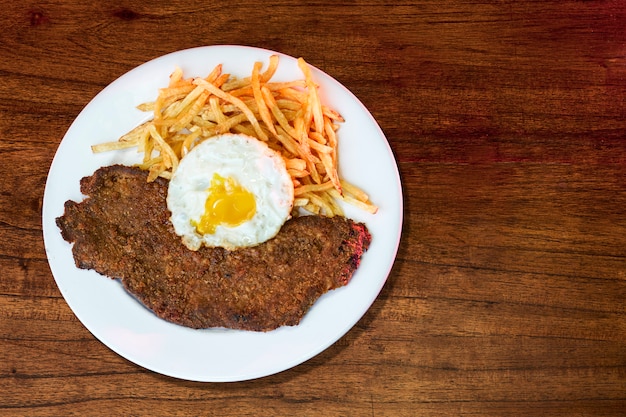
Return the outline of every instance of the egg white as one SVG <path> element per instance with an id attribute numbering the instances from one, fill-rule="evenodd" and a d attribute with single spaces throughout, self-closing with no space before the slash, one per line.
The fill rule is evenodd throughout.
<path id="1" fill-rule="evenodd" d="M 167 205 L 171 213 L 171 221 L 177 234 L 189 249 L 196 250 L 203 245 L 210 247 L 223 247 L 230 249 L 257 245 L 275 236 L 290 215 L 294 198 L 293 182 L 286 168 L 284 159 L 264 143 L 252 137 L 241 134 L 223 134 L 208 139 L 195 146 L 181 161 L 170 181 L 168 190 Z M 225 178 L 231 177 L 255 196 L 256 212 L 250 220 L 233 227 L 218 225 L 214 233 L 199 234 L 192 222 L 198 221 L 205 211 L 205 204 L 212 179 L 215 173 Z"/>

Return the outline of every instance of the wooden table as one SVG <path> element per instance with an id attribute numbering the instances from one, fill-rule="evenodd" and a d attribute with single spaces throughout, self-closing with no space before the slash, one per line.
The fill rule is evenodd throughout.
<path id="1" fill-rule="evenodd" d="M 386 6 L 372 1 L 302 3 L 298 1 L 195 2 L 21 2 L 2 0 L 0 47 L 0 415 L 278 415 L 371 416 L 458 415 L 624 415 L 626 409 L 626 14 L 625 1 L 398 1 Z M 42 238 L 41 207 L 47 173 L 55 151 L 74 118 L 99 91 L 123 73 L 148 60 L 179 49 L 215 44 L 253 45 L 303 57 L 347 86 L 375 116 L 395 153 L 403 183 L 405 211 L 404 230 L 396 263 L 379 297 L 355 327 L 327 350 L 295 368 L 257 380 L 229 383 L 196 383 L 158 375 L 121 358 L 92 336 L 70 310 L 59 291 L 48 266 Z"/>

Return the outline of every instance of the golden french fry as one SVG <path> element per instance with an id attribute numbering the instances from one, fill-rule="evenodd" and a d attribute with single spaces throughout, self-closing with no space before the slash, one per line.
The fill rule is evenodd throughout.
<path id="1" fill-rule="evenodd" d="M 331 183 L 332 183 L 334 188 L 340 193 L 342 192 L 342 187 L 341 182 L 331 155 L 326 153 L 320 155 L 320 157 L 326 173 L 329 178 Z"/>
<path id="2" fill-rule="evenodd" d="M 295 197 L 294 200 L 293 206 L 296 207 L 303 207 L 310 202 L 309 201 L 307 198 L 305 198 Z"/>
<path id="3" fill-rule="evenodd" d="M 321 155 L 325 154 L 329 154 L 332 153 L 333 149 L 329 146 L 324 145 L 313 139 L 312 140 L 311 134 L 307 140 L 308 145 L 310 149 L 314 149 L 317 152 L 321 160 Z"/>
<path id="4" fill-rule="evenodd" d="M 276 130 L 269 110 L 263 96 L 261 89 L 261 82 L 259 72 L 261 68 L 262 64 L 261 62 L 255 62 L 253 70 L 251 80 L 253 95 L 261 118 L 265 124 L 268 128 L 270 132 L 276 135 Z"/>
<path id="5" fill-rule="evenodd" d="M 325 106 L 322 106 L 323 114 L 330 119 L 339 122 L 345 122 L 345 121 L 341 115 L 337 112 L 336 111 Z"/>
<path id="6" fill-rule="evenodd" d="M 262 83 L 266 83 L 272 78 L 276 71 L 278 67 L 279 59 L 278 55 L 271 55 L 269 59 L 269 62 L 268 67 L 265 72 L 260 75 L 260 80 Z"/>
<path id="7" fill-rule="evenodd" d="M 182 80 L 183 76 L 183 71 L 180 67 L 176 66 L 173 71 L 170 75 L 169 80 L 169 86 L 171 87 L 176 85 Z"/>
<path id="8" fill-rule="evenodd" d="M 320 184 L 310 184 L 299 186 L 294 189 L 294 195 L 298 196 L 306 194 L 312 192 L 317 192 L 330 190 L 334 187 L 331 181 Z"/>
<path id="9" fill-rule="evenodd" d="M 205 89 L 210 93 L 213 94 L 222 99 L 230 102 L 236 106 L 245 114 L 252 125 L 259 138 L 264 141 L 267 141 L 267 136 L 260 127 L 257 119 L 247 106 L 238 98 L 231 95 L 203 79 L 197 79 L 193 82 Z"/>
<path id="10" fill-rule="evenodd" d="M 332 206 L 328 205 L 328 201 L 314 193 L 310 192 L 302 194 L 302 196 L 308 198 L 310 202 L 319 207 L 318 213 L 322 214 L 329 217 L 333 217 L 335 213 Z"/>
<path id="11" fill-rule="evenodd" d="M 316 131 L 319 132 L 323 131 L 324 122 L 323 120 L 322 107 L 318 95 L 317 86 L 313 80 L 310 68 L 303 58 L 298 58 L 298 65 L 303 73 L 304 74 L 308 92 L 308 102 Z"/>
<path id="12" fill-rule="evenodd" d="M 368 201 L 362 201 L 344 193 L 342 194 L 333 189 L 333 190 L 329 191 L 330 195 L 334 197 L 335 199 L 344 201 L 348 204 L 355 206 L 361 209 L 370 213 L 374 214 L 378 211 L 378 207 Z"/>
<path id="13" fill-rule="evenodd" d="M 246 115 L 242 114 L 238 114 L 238 115 L 225 119 L 214 127 L 214 132 L 212 136 L 214 135 L 226 133 L 240 124 L 247 120 Z"/>
<path id="14" fill-rule="evenodd" d="M 214 83 L 215 85 L 215 82 L 218 78 L 219 77 L 223 75 L 222 72 L 222 64 L 217 64 L 214 68 L 205 78 L 206 81 L 210 83 Z M 228 77 L 227 75 L 227 78 L 223 81 L 225 82 Z"/>
<path id="15" fill-rule="evenodd" d="M 369 196 L 362 190 L 358 187 L 345 180 L 341 180 L 341 185 L 343 190 L 348 193 L 352 195 L 357 199 L 360 201 L 365 202 L 369 200 Z"/>
<path id="16" fill-rule="evenodd" d="M 183 100 L 175 103 L 175 104 L 170 106 L 165 109 L 164 118 L 171 119 L 176 119 L 178 115 L 193 104 L 202 94 L 205 90 L 203 87 L 197 86 L 188 94 L 187 94 Z"/>
<path id="17" fill-rule="evenodd" d="M 175 171 L 178 165 L 179 160 L 177 155 L 174 152 L 169 144 L 165 142 L 165 141 L 154 125 L 149 126 L 150 135 L 155 141 L 159 146 L 163 160 L 165 169 L 170 168 Z"/>
<path id="18" fill-rule="evenodd" d="M 293 80 L 295 81 L 281 82 L 267 82 L 264 84 L 269 90 L 274 91 L 284 89 L 291 89 L 300 90 L 306 87 L 306 82 L 303 80 Z"/>
<path id="19" fill-rule="evenodd" d="M 181 146 L 181 158 L 185 156 L 191 149 L 196 141 L 200 136 L 202 133 L 202 129 L 198 128 L 192 130 L 185 138 Z"/>
<path id="20" fill-rule="evenodd" d="M 337 130 L 344 119 L 337 111 L 321 103 L 318 88 L 309 65 L 302 58 L 298 59 L 298 66 L 302 72 L 303 79 L 281 82 L 271 81 L 278 67 L 279 56 L 272 55 L 265 70 L 261 71 L 263 64 L 256 61 L 249 77 L 237 78 L 223 72 L 222 64 L 217 64 L 206 77 L 185 78 L 181 68 L 176 67 L 170 75 L 168 86 L 159 89 L 154 101 L 138 104 L 137 109 L 152 113 L 152 119 L 136 127 L 115 141 L 93 145 L 93 153 L 135 147 L 144 156 L 139 168 L 149 171 L 148 180 L 152 181 L 158 177 L 170 178 L 177 168 L 179 161 L 198 143 L 219 134 L 230 132 L 243 133 L 258 138 L 283 156 L 288 172 L 294 182 L 294 209 L 327 216 L 344 215 L 339 200 L 375 214 L 377 208 L 369 199 L 367 194 L 338 175 Z"/>
<path id="21" fill-rule="evenodd" d="M 99 153 L 130 148 L 137 146 L 137 143 L 130 141 L 114 141 L 92 145 L 91 148 L 93 153 Z"/>
<path id="22" fill-rule="evenodd" d="M 285 160 L 285 164 L 288 169 L 305 170 L 306 168 L 306 162 L 303 160 L 299 158 L 291 158 Z"/>
<path id="23" fill-rule="evenodd" d="M 277 103 L 269 89 L 268 90 L 265 86 L 261 88 L 261 92 L 265 102 L 269 107 L 272 113 L 276 119 L 281 128 L 293 138 L 297 140 L 297 135 L 294 127 L 290 125 L 289 121 Z"/>
<path id="24" fill-rule="evenodd" d="M 304 178 L 309 176 L 309 172 L 305 170 L 289 169 L 287 170 L 291 177 L 295 180 L 300 178 Z"/>
<path id="25" fill-rule="evenodd" d="M 194 117 L 198 115 L 209 96 L 209 92 L 203 91 L 198 97 L 194 103 L 183 113 L 179 114 L 175 122 L 169 129 L 172 132 L 177 132 L 187 127 L 188 124 L 192 121 Z"/>

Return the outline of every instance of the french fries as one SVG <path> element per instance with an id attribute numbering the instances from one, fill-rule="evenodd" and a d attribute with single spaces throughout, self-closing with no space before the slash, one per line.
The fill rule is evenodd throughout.
<path id="1" fill-rule="evenodd" d="M 171 178 L 181 160 L 195 145 L 214 136 L 227 132 L 247 134 L 267 143 L 269 147 L 280 153 L 283 157 L 294 184 L 294 208 L 325 216 L 344 215 L 338 202 L 342 201 L 371 213 L 376 213 L 378 208 L 371 201 L 365 192 L 341 178 L 338 173 L 337 131 L 344 120 L 338 112 L 322 104 L 309 65 L 301 58 L 296 61 L 305 78 L 289 82 L 272 82 L 271 79 L 277 69 L 279 56 L 272 55 L 264 72 L 262 62 L 256 62 L 249 77 L 237 78 L 223 72 L 220 63 L 205 77 L 185 78 L 181 69 L 176 67 L 170 76 L 168 86 L 159 90 L 155 101 L 139 104 L 138 109 L 152 113 L 152 119 L 138 126 L 114 141 L 91 146 L 94 153 L 135 147 L 144 157 L 139 167 L 149 171 L 148 182 L 160 177 Z"/>

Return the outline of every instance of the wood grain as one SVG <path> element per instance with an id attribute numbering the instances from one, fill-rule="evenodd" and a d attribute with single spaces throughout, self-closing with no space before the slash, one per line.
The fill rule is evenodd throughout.
<path id="1" fill-rule="evenodd" d="M 369 0 L 338 2 L 259 1 L 223 2 L 56 1 L 23 3 L 0 0 L 0 248 L 0 416 L 100 415 L 499 416 L 505 415 L 570 416 L 620 416 L 626 411 L 626 73 L 626 4 L 621 1 L 397 1 L 390 5 Z M 382 292 L 369 311 L 347 335 L 321 354 L 290 370 L 253 381 L 222 384 L 187 382 L 152 373 L 116 355 L 89 333 L 64 302 L 48 267 L 41 231 L 41 207 L 47 172 L 59 142 L 79 112 L 99 91 L 123 73 L 148 60 L 176 50 L 210 44 L 245 44 L 303 57 L 347 86 L 377 118 L 397 159 L 403 184 L 405 220 L 397 261 Z"/>

